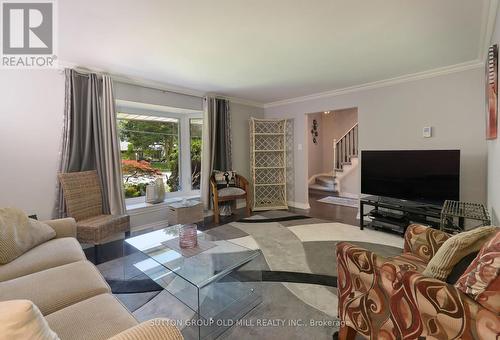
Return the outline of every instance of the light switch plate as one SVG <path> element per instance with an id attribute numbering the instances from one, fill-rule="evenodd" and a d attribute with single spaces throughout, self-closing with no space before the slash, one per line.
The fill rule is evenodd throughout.
<path id="1" fill-rule="evenodd" d="M 423 130 L 423 136 L 424 138 L 428 138 L 432 137 L 432 127 L 424 127 Z"/>
<path id="2" fill-rule="evenodd" d="M 299 143 L 297 146 L 298 150 L 299 151 L 303 150 L 303 145 Z"/>

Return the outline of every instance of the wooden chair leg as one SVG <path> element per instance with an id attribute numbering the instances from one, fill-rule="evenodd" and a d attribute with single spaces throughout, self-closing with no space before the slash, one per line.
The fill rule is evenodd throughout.
<path id="1" fill-rule="evenodd" d="M 354 340 L 356 336 L 356 332 L 353 328 L 346 326 L 341 326 L 338 333 L 338 339 L 341 340 Z"/>
<path id="2" fill-rule="evenodd" d="M 214 199 L 213 206 L 214 221 L 216 224 L 220 223 L 220 214 L 219 209 L 218 200 Z"/>

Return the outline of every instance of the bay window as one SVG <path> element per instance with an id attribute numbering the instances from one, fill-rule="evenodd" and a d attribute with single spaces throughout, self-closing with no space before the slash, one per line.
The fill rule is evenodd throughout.
<path id="1" fill-rule="evenodd" d="M 201 172 L 201 135 L 203 120 L 200 113 L 163 112 L 133 108 L 128 109 L 119 107 L 117 115 L 120 141 L 124 191 L 127 204 L 143 203 L 147 185 L 153 183 L 158 177 L 163 179 L 167 198 L 172 197 L 185 197 L 199 195 Z"/>

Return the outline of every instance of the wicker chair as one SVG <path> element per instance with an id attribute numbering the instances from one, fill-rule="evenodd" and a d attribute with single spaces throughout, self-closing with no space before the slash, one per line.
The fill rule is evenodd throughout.
<path id="1" fill-rule="evenodd" d="M 236 174 L 235 179 L 235 187 L 230 187 L 218 189 L 214 174 L 212 174 L 210 180 L 213 202 L 213 206 L 214 222 L 219 224 L 220 220 L 219 202 L 223 202 L 232 201 L 239 199 L 246 199 L 246 210 L 247 216 L 251 216 L 251 208 L 250 193 L 249 188 L 250 188 L 248 180 L 244 177 L 240 175 Z"/>
<path id="2" fill-rule="evenodd" d="M 97 263 L 98 260 L 98 246 L 103 243 L 109 237 L 119 233 L 125 233 L 126 237 L 130 235 L 130 217 L 127 215 L 112 215 L 103 213 L 101 187 L 97 173 L 94 169 L 93 171 L 76 172 L 59 174 L 59 179 L 62 186 L 66 204 L 68 216 L 74 218 L 77 223 L 77 238 L 81 243 L 94 244 L 95 259 Z"/>

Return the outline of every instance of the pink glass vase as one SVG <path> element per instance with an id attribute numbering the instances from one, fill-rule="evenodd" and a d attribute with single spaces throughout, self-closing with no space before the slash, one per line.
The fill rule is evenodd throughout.
<path id="1" fill-rule="evenodd" d="M 197 225 L 193 224 L 188 224 L 190 225 L 184 225 L 180 227 L 179 234 L 179 244 L 181 248 L 193 248 L 197 246 L 198 245 L 197 238 Z"/>

